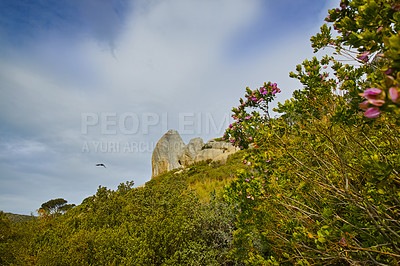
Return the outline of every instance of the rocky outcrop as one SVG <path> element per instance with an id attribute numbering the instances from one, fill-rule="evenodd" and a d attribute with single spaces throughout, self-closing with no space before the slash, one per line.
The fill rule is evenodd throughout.
<path id="1" fill-rule="evenodd" d="M 218 156 L 223 154 L 223 151 L 218 149 L 203 149 L 197 154 L 195 158 L 195 162 L 203 161 L 211 159 L 211 160 Z"/>
<path id="2" fill-rule="evenodd" d="M 180 159 L 181 159 L 186 146 L 178 132 L 175 130 L 170 130 L 165 134 L 164 134 L 157 144 L 153 152 L 152 157 L 152 176 L 155 176 L 161 173 L 175 169 L 181 167 Z"/>
<path id="3" fill-rule="evenodd" d="M 162 173 L 175 169 L 187 167 L 195 162 L 207 160 L 220 161 L 224 164 L 229 156 L 239 150 L 239 149 L 229 143 L 221 141 L 211 140 L 205 144 L 201 138 L 193 138 L 186 146 L 184 143 L 178 132 L 175 130 L 169 130 L 158 142 L 153 152 L 152 159 L 152 177 L 156 176 Z"/>
<path id="4" fill-rule="evenodd" d="M 206 143 L 201 151 L 197 154 L 195 158 L 195 162 L 207 160 L 220 161 L 224 163 L 225 163 L 229 155 L 230 155 L 238 151 L 240 149 L 235 147 L 231 144 L 226 142 L 220 141 L 211 140 Z"/>
<path id="5" fill-rule="evenodd" d="M 197 154 L 201 151 L 204 145 L 204 143 L 202 139 L 198 137 L 198 138 L 191 139 L 187 146 L 185 148 L 181 161 L 183 167 L 186 167 L 195 162 L 195 158 Z"/>

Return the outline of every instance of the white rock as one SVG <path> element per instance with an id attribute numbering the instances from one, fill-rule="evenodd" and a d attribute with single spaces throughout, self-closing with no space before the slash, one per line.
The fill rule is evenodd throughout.
<path id="1" fill-rule="evenodd" d="M 184 155 L 183 153 L 183 155 L 181 161 L 182 165 L 186 167 L 194 163 L 196 155 L 199 153 L 204 145 L 204 143 L 202 139 L 200 138 L 193 138 L 195 139 L 191 139 L 187 146 L 186 144 Z"/>
<path id="2" fill-rule="evenodd" d="M 153 152 L 152 159 L 152 177 L 171 170 L 182 167 L 180 160 L 183 156 L 186 147 L 179 133 L 175 130 L 169 130 L 158 142 Z"/>
<path id="3" fill-rule="evenodd" d="M 162 173 L 175 169 L 187 167 L 195 162 L 209 160 L 220 161 L 225 164 L 228 156 L 240 150 L 231 144 L 223 141 L 210 140 L 205 145 L 201 138 L 193 138 L 186 146 L 179 134 L 176 130 L 169 130 L 158 142 L 153 152 L 152 159 L 152 177 L 156 176 Z"/>
<path id="4" fill-rule="evenodd" d="M 223 154 L 223 150 L 219 149 L 203 149 L 197 154 L 195 158 L 195 162 L 203 161 L 211 159 L 212 160 L 218 156 L 222 154 Z"/>

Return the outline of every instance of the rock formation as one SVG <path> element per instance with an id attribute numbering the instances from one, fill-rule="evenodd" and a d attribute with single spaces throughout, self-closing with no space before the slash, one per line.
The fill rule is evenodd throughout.
<path id="1" fill-rule="evenodd" d="M 153 152 L 152 159 L 152 177 L 156 176 L 162 173 L 175 169 L 187 167 L 195 162 L 207 160 L 219 161 L 225 163 L 229 155 L 234 153 L 240 150 L 229 143 L 221 141 L 211 140 L 205 144 L 201 138 L 197 138 L 191 139 L 189 143 L 186 146 L 179 134 L 176 130 L 169 130 L 158 142 Z"/>
<path id="2" fill-rule="evenodd" d="M 195 162 L 207 160 L 220 161 L 224 163 L 225 163 L 229 155 L 233 154 L 239 150 L 240 149 L 235 147 L 231 144 L 223 141 L 219 141 L 211 140 L 206 143 L 201 151 L 197 154 L 195 158 Z"/>
<path id="3" fill-rule="evenodd" d="M 175 130 L 170 130 L 165 134 L 164 134 L 157 144 L 153 152 L 152 157 L 152 176 L 155 176 L 161 173 L 175 169 L 181 167 L 180 161 L 183 155 L 183 152 L 186 146 L 178 132 Z"/>
<path id="4" fill-rule="evenodd" d="M 185 147 L 184 154 L 183 154 L 181 162 L 182 162 L 182 166 L 186 167 L 195 162 L 195 158 L 197 154 L 201 151 L 204 145 L 204 144 L 203 140 L 199 137 L 197 138 L 191 139 L 187 146 Z"/>

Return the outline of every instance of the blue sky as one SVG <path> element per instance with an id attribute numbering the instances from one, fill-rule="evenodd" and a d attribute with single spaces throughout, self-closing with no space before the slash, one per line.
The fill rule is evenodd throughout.
<path id="1" fill-rule="evenodd" d="M 305 59 L 313 56 L 309 38 L 318 31 L 328 10 L 337 6 L 338 0 L 284 0 L 280 1 L 258 0 L 78 0 L 0 0 L 0 210 L 24 214 L 34 213 L 44 201 L 60 197 L 76 204 L 96 192 L 99 185 L 114 189 L 122 182 L 133 180 L 137 186 L 149 180 L 151 175 L 151 153 L 159 138 L 169 129 L 177 129 L 186 143 L 192 138 L 201 136 L 205 141 L 220 136 L 228 125 L 231 108 L 237 105 L 247 86 L 254 89 L 269 81 L 277 82 L 282 91 L 278 101 L 286 100 L 301 85 L 287 74 Z M 96 162 L 107 164 L 107 169 L 95 167 Z"/>

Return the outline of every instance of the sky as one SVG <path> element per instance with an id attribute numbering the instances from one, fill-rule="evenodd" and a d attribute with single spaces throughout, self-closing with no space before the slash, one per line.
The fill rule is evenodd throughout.
<path id="1" fill-rule="evenodd" d="M 299 82 L 288 77 L 303 60 L 314 57 L 309 38 L 318 32 L 329 9 L 338 7 L 339 0 L 85 0 L 0 0 L 0 210 L 20 214 L 35 214 L 41 204 L 51 199 L 64 198 L 70 203 L 77 204 L 95 193 L 100 185 L 115 190 L 120 183 L 133 180 L 136 187 L 151 179 L 151 154 L 158 140 L 170 129 L 178 130 L 186 144 L 191 138 L 202 137 L 204 141 L 221 136 L 231 121 L 230 115 L 232 107 L 238 106 L 247 86 L 254 90 L 269 81 L 276 82 L 281 91 L 278 102 L 290 98 L 293 91 L 302 87 Z M 103 162 L 107 168 L 94 166 Z"/>

